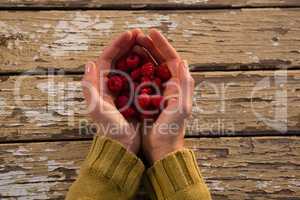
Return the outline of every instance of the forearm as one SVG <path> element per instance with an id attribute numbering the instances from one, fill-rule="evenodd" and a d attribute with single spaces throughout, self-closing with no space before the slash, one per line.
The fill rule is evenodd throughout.
<path id="1" fill-rule="evenodd" d="M 144 166 L 141 160 L 139 159 L 133 154 L 127 151 L 122 145 L 115 141 L 104 137 L 96 136 L 94 139 L 92 146 L 88 155 L 81 168 L 79 176 L 70 188 L 66 198 L 68 200 L 89 200 L 91 199 L 95 200 L 102 199 L 100 200 L 121 199 L 131 199 L 135 194 L 137 190 L 144 170 Z"/>

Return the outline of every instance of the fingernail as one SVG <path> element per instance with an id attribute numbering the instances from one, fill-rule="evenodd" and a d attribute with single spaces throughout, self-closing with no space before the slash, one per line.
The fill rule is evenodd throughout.
<path id="1" fill-rule="evenodd" d="M 188 68 L 189 67 L 188 62 L 187 60 L 183 60 L 183 63 L 184 67 Z"/>
<path id="2" fill-rule="evenodd" d="M 88 62 L 85 66 L 85 72 L 86 74 L 91 72 L 93 67 L 95 67 L 95 63 L 93 62 Z"/>

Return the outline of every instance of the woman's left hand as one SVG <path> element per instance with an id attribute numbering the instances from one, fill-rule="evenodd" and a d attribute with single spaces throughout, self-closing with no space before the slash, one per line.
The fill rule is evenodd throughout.
<path id="1" fill-rule="evenodd" d="M 98 132 L 100 134 L 118 141 L 130 151 L 137 154 L 139 150 L 141 142 L 141 136 L 135 122 L 128 122 L 117 109 L 114 102 L 114 98 L 107 87 L 108 74 L 114 61 L 124 55 L 133 47 L 136 42 L 136 38 L 140 31 L 141 30 L 137 29 L 123 33 L 114 40 L 109 46 L 105 48 L 103 52 L 95 62 L 90 62 L 86 65 L 85 72 L 82 82 L 84 96 L 88 107 L 88 113 L 96 124 L 97 122 Z"/>

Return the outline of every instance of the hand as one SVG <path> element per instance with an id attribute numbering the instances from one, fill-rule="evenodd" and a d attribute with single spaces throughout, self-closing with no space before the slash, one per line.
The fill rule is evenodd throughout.
<path id="1" fill-rule="evenodd" d="M 137 36 L 141 31 L 137 29 L 126 32 L 117 37 L 103 52 L 95 62 L 90 62 L 86 65 L 85 72 L 82 82 L 84 96 L 88 107 L 88 112 L 94 122 L 96 122 L 98 130 L 98 134 L 104 135 L 118 141 L 126 147 L 130 151 L 136 154 L 139 150 L 141 141 L 141 136 L 137 131 L 134 126 L 136 122 L 128 122 L 117 109 L 114 103 L 114 98 L 108 89 L 106 83 L 108 79 L 107 76 L 111 67 L 113 62 L 129 51 L 135 45 Z"/>
<path id="2" fill-rule="evenodd" d="M 150 30 L 149 36 L 146 36 L 141 33 L 138 35 L 137 40 L 138 44 L 142 46 L 150 52 L 152 56 L 156 59 L 158 63 L 166 63 L 172 75 L 171 79 L 167 82 L 164 94 L 164 98 L 166 101 L 167 105 L 153 125 L 152 127 L 146 127 L 142 140 L 144 153 L 150 162 L 152 163 L 163 158 L 168 154 L 174 151 L 181 149 L 184 145 L 185 123 L 185 119 L 187 119 L 191 113 L 192 107 L 192 98 L 194 87 L 194 81 L 190 73 L 186 62 L 182 61 L 175 49 L 172 47 L 164 36 L 156 30 Z"/>

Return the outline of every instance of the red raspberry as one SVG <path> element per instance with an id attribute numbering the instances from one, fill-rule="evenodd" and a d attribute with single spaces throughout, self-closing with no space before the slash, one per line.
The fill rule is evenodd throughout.
<path id="1" fill-rule="evenodd" d="M 134 81 L 139 79 L 141 76 L 141 68 L 137 68 L 139 69 L 135 69 L 135 70 L 131 72 L 130 77 L 131 75 L 132 80 L 134 80 Z"/>
<path id="2" fill-rule="evenodd" d="M 134 92 L 138 89 L 136 88 L 140 85 L 136 82 L 133 82 L 133 90 Z"/>
<path id="3" fill-rule="evenodd" d="M 150 96 L 146 94 L 141 94 L 143 95 L 139 95 L 137 101 L 138 99 L 138 106 L 139 104 L 138 108 L 145 109 L 147 109 L 149 106 L 151 102 Z"/>
<path id="4" fill-rule="evenodd" d="M 156 108 L 161 108 L 161 104 L 163 100 L 163 96 L 158 95 L 155 95 L 151 96 L 151 105 L 152 105 Z"/>
<path id="5" fill-rule="evenodd" d="M 129 88 L 129 84 L 128 79 L 124 76 L 120 76 L 122 80 L 123 84 L 123 89 L 127 89 L 126 90 Z"/>
<path id="6" fill-rule="evenodd" d="M 142 88 L 140 91 L 141 94 L 151 94 L 152 93 L 152 89 L 149 87 L 144 87 L 146 88 Z"/>
<path id="7" fill-rule="evenodd" d="M 159 78 L 155 78 L 153 81 L 154 84 L 160 89 L 162 86 L 161 80 Z"/>
<path id="8" fill-rule="evenodd" d="M 141 82 L 144 83 L 151 83 L 151 78 L 144 76 L 141 78 Z"/>
<path id="9" fill-rule="evenodd" d="M 149 63 L 144 64 L 141 69 L 141 71 L 142 75 L 146 77 L 150 77 L 154 75 L 155 69 L 152 63 L 148 62 Z"/>
<path id="10" fill-rule="evenodd" d="M 117 93 L 121 91 L 123 87 L 123 81 L 121 77 L 116 75 L 111 77 L 110 77 L 107 83 L 107 85 L 110 91 L 114 93 Z"/>
<path id="11" fill-rule="evenodd" d="M 116 103 L 118 108 L 122 108 L 126 106 L 129 100 L 130 99 L 126 96 L 120 96 L 117 98 L 117 102 Z"/>
<path id="12" fill-rule="evenodd" d="M 123 96 L 129 97 L 130 96 L 129 91 L 130 90 L 122 90 L 120 94 L 118 95 Z"/>
<path id="13" fill-rule="evenodd" d="M 157 75 L 162 81 L 166 81 L 170 79 L 171 78 L 171 74 L 169 70 L 167 65 L 165 64 L 160 65 L 157 69 Z"/>
<path id="14" fill-rule="evenodd" d="M 129 69 L 126 62 L 126 59 L 123 58 L 121 59 L 117 62 L 116 67 L 117 70 L 126 71 Z"/>
<path id="15" fill-rule="evenodd" d="M 136 114 L 136 110 L 135 112 L 134 108 L 130 107 L 128 108 L 123 111 L 121 111 L 121 114 L 126 118 L 124 119 L 129 119 L 134 117 Z"/>
<path id="16" fill-rule="evenodd" d="M 136 54 L 133 53 L 129 55 L 126 60 L 127 66 L 131 69 L 133 69 L 137 67 L 140 62 L 140 57 Z"/>

